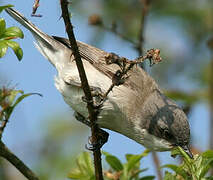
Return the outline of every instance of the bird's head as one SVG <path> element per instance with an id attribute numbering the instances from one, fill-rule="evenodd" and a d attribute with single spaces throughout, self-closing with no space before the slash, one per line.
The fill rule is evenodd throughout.
<path id="1" fill-rule="evenodd" d="M 147 128 L 147 132 L 152 136 L 157 139 L 156 142 L 158 142 L 157 144 L 153 143 L 153 149 L 160 151 L 170 150 L 178 146 L 179 146 L 192 158 L 193 156 L 189 149 L 190 135 L 190 129 L 188 121 L 186 116 L 184 112 L 178 106 L 174 105 L 168 105 L 158 110 L 158 112 L 152 119 L 148 127 Z"/>

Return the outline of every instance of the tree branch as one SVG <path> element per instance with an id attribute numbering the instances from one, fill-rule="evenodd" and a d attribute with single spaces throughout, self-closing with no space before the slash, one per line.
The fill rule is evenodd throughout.
<path id="1" fill-rule="evenodd" d="M 68 4 L 67 0 L 60 0 L 61 4 L 62 16 L 64 20 L 66 31 L 68 35 L 71 46 L 71 47 L 75 60 L 78 69 L 79 75 L 81 80 L 82 88 L 85 94 L 87 102 L 87 106 L 89 114 L 89 118 L 91 122 L 92 142 L 92 143 L 96 144 L 97 143 L 99 127 L 96 123 L 97 117 L 97 115 L 94 109 L 94 105 L 90 89 L 88 82 L 83 65 L 80 54 L 79 53 L 77 43 L 74 36 L 73 27 L 70 20 L 68 9 Z M 94 160 L 95 172 L 96 180 L 103 180 L 102 170 L 101 159 L 101 155 L 100 148 L 99 148 L 94 151 L 93 152 Z"/>
<path id="2" fill-rule="evenodd" d="M 0 141 L 2 137 L 2 135 L 6 126 L 8 122 L 8 118 L 4 119 L 3 119 L 1 123 L 0 130 Z M 1 114 L 3 112 L 1 111 L 0 111 Z M 0 116 L 1 116 L 1 115 L 0 114 Z"/>
<path id="3" fill-rule="evenodd" d="M 39 6 L 39 1 L 41 0 L 35 0 L 34 5 L 33 3 L 33 8 L 31 16 L 38 17 L 42 17 L 42 15 L 38 14 L 36 14 L 36 12 Z"/>
<path id="4" fill-rule="evenodd" d="M 141 22 L 139 31 L 138 40 L 138 45 L 136 46 L 139 56 L 141 56 L 143 55 L 144 39 L 144 33 L 145 25 L 146 21 L 150 6 L 151 2 L 151 0 L 140 0 L 141 2 L 142 7 L 141 14 Z M 152 152 L 152 157 L 154 162 L 155 168 L 157 172 L 158 178 L 160 180 L 162 180 L 162 174 L 160 168 L 160 161 L 156 152 Z M 144 63 L 141 64 L 141 65 L 144 70 L 145 68 Z"/>
<path id="5" fill-rule="evenodd" d="M 113 33 L 122 39 L 130 43 L 134 46 L 137 46 L 137 42 L 133 40 L 127 36 L 126 36 L 123 34 L 117 31 L 116 27 L 117 27 L 116 23 L 112 23 L 112 26 L 110 27 L 105 25 L 102 20 L 100 16 L 96 14 L 94 14 L 90 16 L 88 20 L 89 24 L 94 26 L 98 26 L 106 31 Z"/>
<path id="6" fill-rule="evenodd" d="M 142 7 L 141 14 L 141 18 L 138 37 L 138 42 L 137 47 L 136 47 L 138 51 L 138 55 L 141 56 L 143 55 L 144 38 L 144 34 L 145 24 L 149 10 L 150 5 L 151 1 L 152 0 L 140 0 L 141 2 Z"/>
<path id="7" fill-rule="evenodd" d="M 7 160 L 17 168 L 27 179 L 32 180 L 39 180 L 39 178 L 33 173 L 31 169 L 30 169 L 15 155 L 10 151 L 2 141 L 0 141 L 0 156 L 1 156 Z"/>

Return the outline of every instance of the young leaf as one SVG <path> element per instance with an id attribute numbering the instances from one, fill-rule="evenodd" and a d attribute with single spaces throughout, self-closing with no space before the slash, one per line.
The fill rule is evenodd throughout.
<path id="1" fill-rule="evenodd" d="M 94 174 L 94 169 L 92 164 L 92 160 L 90 154 L 87 152 L 83 152 L 83 156 L 85 164 L 87 168 L 89 174 L 92 175 Z"/>
<path id="2" fill-rule="evenodd" d="M 13 90 L 12 93 L 9 98 L 10 99 L 10 103 L 12 103 L 17 95 L 19 93 L 23 94 L 23 96 L 22 94 L 19 98 L 18 96 L 17 100 L 13 103 L 14 104 L 9 107 L 11 108 L 8 108 L 7 112 L 8 120 L 10 116 L 16 106 L 25 98 L 32 95 L 37 95 L 42 96 L 41 94 L 37 93 L 30 93 L 24 94 L 23 93 L 23 91 L 19 90 Z"/>
<path id="3" fill-rule="evenodd" d="M 7 97 L 6 100 L 9 105 L 9 106 L 13 106 L 12 105 L 15 99 L 18 94 L 23 94 L 25 93 L 21 90 L 18 90 L 12 89 L 7 91 L 9 92 Z"/>
<path id="4" fill-rule="evenodd" d="M 6 41 L 1 41 L 0 39 L 0 58 L 1 58 L 6 54 L 8 47 L 6 43 L 4 42 Z"/>
<path id="5" fill-rule="evenodd" d="M 207 158 L 213 158 L 213 150 L 209 150 L 205 152 L 202 154 L 202 157 Z"/>
<path id="6" fill-rule="evenodd" d="M 15 102 L 13 105 L 13 109 L 15 107 L 25 98 L 32 95 L 37 95 L 42 97 L 42 94 L 38 93 L 26 93 L 28 94 L 24 94 L 19 97 Z"/>
<path id="7" fill-rule="evenodd" d="M 90 166 L 89 168 L 87 163 L 89 163 L 85 161 L 88 161 L 84 158 L 87 156 L 90 156 L 88 152 L 83 152 L 83 154 L 82 152 L 77 160 L 77 163 L 78 167 L 82 173 L 88 175 L 86 176 L 90 176 L 91 174 L 91 173 Z M 87 157 L 87 159 L 89 158 L 91 159 L 91 157 Z M 89 160 L 91 162 L 92 164 L 92 160 Z M 92 173 L 93 175 L 93 172 Z"/>
<path id="8" fill-rule="evenodd" d="M 177 176 L 173 174 L 167 171 L 166 170 L 165 175 L 163 179 L 166 180 L 179 180 L 175 177 Z"/>
<path id="9" fill-rule="evenodd" d="M 12 48 L 18 59 L 21 60 L 23 56 L 23 52 L 18 43 L 14 41 L 6 40 L 7 45 Z"/>
<path id="10" fill-rule="evenodd" d="M 172 170 L 183 177 L 183 178 L 187 179 L 188 176 L 187 171 L 186 173 L 183 167 L 184 166 L 179 166 L 171 164 L 168 164 L 161 167 L 162 168 L 168 168 Z"/>
<path id="11" fill-rule="evenodd" d="M 140 180 L 154 180 L 155 178 L 155 176 L 145 176 L 139 179 Z"/>
<path id="12" fill-rule="evenodd" d="M 203 178 L 208 172 L 211 167 L 213 167 L 213 158 L 211 158 L 203 160 L 198 172 L 199 172 L 198 176 L 200 177 L 198 178 Z"/>
<path id="13" fill-rule="evenodd" d="M 106 160 L 113 170 L 118 171 L 122 171 L 123 170 L 123 166 L 119 159 L 116 157 L 112 155 L 107 155 L 106 158 Z"/>
<path id="14" fill-rule="evenodd" d="M 3 37 L 5 38 L 9 37 L 18 38 L 18 37 L 23 39 L 24 37 L 24 35 L 21 29 L 17 27 L 9 27 L 9 29 L 8 27 L 4 33 Z"/>
<path id="15" fill-rule="evenodd" d="M 143 157 L 147 156 L 150 151 L 149 150 L 145 150 L 142 154 L 136 155 L 130 155 L 128 156 L 127 154 L 126 158 L 128 159 L 127 165 L 126 163 L 127 167 L 127 170 L 128 172 L 136 167 L 139 167 L 137 166 L 140 161 Z"/>
<path id="16" fill-rule="evenodd" d="M 9 7 L 13 7 L 13 5 L 6 5 L 4 6 L 0 6 L 0 13 L 5 9 Z"/>
<path id="17" fill-rule="evenodd" d="M 4 34 L 6 28 L 6 24 L 4 19 L 2 18 L 0 18 L 0 40 L 3 33 Z"/>
<path id="18" fill-rule="evenodd" d="M 143 168 L 145 169 L 141 169 L 135 172 L 131 175 L 131 179 L 135 178 L 136 177 L 141 173 L 148 170 L 148 168 Z"/>
<path id="19" fill-rule="evenodd" d="M 68 178 L 75 179 L 79 179 L 77 180 L 82 179 L 86 179 L 86 175 L 81 172 L 77 169 L 73 169 L 72 172 L 69 172 L 68 177 Z"/>

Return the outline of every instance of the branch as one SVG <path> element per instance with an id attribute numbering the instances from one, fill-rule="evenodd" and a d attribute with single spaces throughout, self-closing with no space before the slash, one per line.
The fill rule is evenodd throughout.
<path id="1" fill-rule="evenodd" d="M 8 118 L 4 118 L 6 119 L 2 119 L 1 125 L 0 128 L 0 139 L 1 141 L 2 135 L 6 126 L 8 122 Z M 0 113 L 3 113 L 1 110 Z M 0 116 L 1 118 L 1 114 Z"/>
<path id="2" fill-rule="evenodd" d="M 161 167 L 159 158 L 156 152 L 152 152 L 152 156 L 154 164 L 155 164 L 155 168 L 158 176 L 158 180 L 162 180 L 163 179 L 161 170 L 160 166 Z"/>
<path id="3" fill-rule="evenodd" d="M 143 53 L 144 38 L 144 34 L 145 24 L 147 17 L 151 1 L 152 0 L 140 0 L 141 2 L 142 7 L 141 14 L 141 19 L 139 32 L 138 39 L 138 43 L 136 47 L 138 51 L 138 55 L 141 56 Z"/>
<path id="4" fill-rule="evenodd" d="M 17 168 L 27 179 L 32 180 L 39 180 L 39 178 L 33 173 L 31 169 L 30 169 L 15 155 L 10 151 L 2 141 L 0 141 L 0 156 L 1 156 L 7 160 Z"/>
<path id="5" fill-rule="evenodd" d="M 210 128 L 210 132 L 209 147 L 211 149 L 213 149 L 213 93 L 212 95 L 213 89 L 213 37 L 211 37 L 208 42 L 208 46 L 211 52 L 211 57 L 210 68 L 210 72 L 209 87 L 209 100 L 210 104 L 209 102 L 210 110 L 210 125 L 209 123 Z M 210 171 L 211 175 L 213 175 L 213 170 Z"/>
<path id="6" fill-rule="evenodd" d="M 104 24 L 100 16 L 96 14 L 94 14 L 90 16 L 88 20 L 89 24 L 94 26 L 98 26 L 105 30 L 106 31 L 111 32 L 118 36 L 122 39 L 134 45 L 135 46 L 137 46 L 137 42 L 136 42 L 127 36 L 126 36 L 123 34 L 117 31 L 116 27 L 117 27 L 116 23 L 112 23 L 112 25 L 113 26 L 109 27 L 105 25 Z"/>
<path id="7" fill-rule="evenodd" d="M 97 144 L 98 134 L 99 128 L 97 124 L 95 123 L 97 119 L 97 115 L 94 109 L 94 105 L 90 89 L 88 82 L 83 65 L 76 41 L 74 36 L 73 27 L 70 20 L 68 9 L 68 4 L 67 0 L 60 0 L 61 4 L 62 16 L 64 20 L 66 31 L 68 35 L 71 46 L 71 47 L 75 60 L 78 69 L 79 75 L 81 80 L 82 88 L 85 94 L 87 102 L 87 106 L 89 114 L 89 118 L 91 123 L 91 129 L 92 135 L 91 140 L 92 138 L 92 143 Z M 101 155 L 100 148 L 98 148 L 94 151 L 93 152 L 94 160 L 95 172 L 96 180 L 103 180 L 102 170 L 101 159 Z"/>
<path id="8" fill-rule="evenodd" d="M 33 8 L 31 16 L 37 17 L 41 17 L 43 16 L 39 14 L 35 14 L 37 10 L 37 9 L 39 6 L 39 1 L 41 0 L 35 0 L 34 5 L 33 3 Z"/>
<path id="9" fill-rule="evenodd" d="M 141 2 L 142 7 L 141 16 L 141 22 L 139 32 L 138 41 L 138 45 L 136 47 L 139 55 L 140 57 L 143 53 L 144 39 L 144 33 L 145 25 L 146 21 L 150 6 L 151 2 L 151 0 L 140 0 Z M 161 180 L 162 180 L 162 174 L 160 170 L 160 163 L 157 153 L 153 152 L 152 155 L 152 156 L 155 166 L 158 176 L 158 179 Z M 143 63 L 141 64 L 143 69 L 145 69 L 145 67 Z"/>
<path id="10" fill-rule="evenodd" d="M 160 56 L 160 50 L 158 49 L 149 49 L 144 56 L 141 56 L 134 60 L 128 60 L 127 58 L 121 57 L 113 53 L 109 53 L 105 58 L 106 64 L 110 65 L 111 64 L 115 64 L 119 66 L 121 70 L 117 70 L 113 77 L 112 78 L 112 83 L 108 90 L 107 90 L 105 94 L 102 95 L 102 100 L 99 106 L 103 106 L 102 105 L 105 101 L 106 100 L 109 93 L 113 90 L 114 86 L 118 86 L 124 84 L 125 82 L 129 77 L 129 75 L 127 74 L 134 66 L 135 65 L 143 63 L 147 58 L 150 62 L 150 66 L 157 64 L 162 61 L 162 58 Z"/>

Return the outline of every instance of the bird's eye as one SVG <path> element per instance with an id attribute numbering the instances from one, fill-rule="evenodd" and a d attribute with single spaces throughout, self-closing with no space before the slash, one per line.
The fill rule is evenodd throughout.
<path id="1" fill-rule="evenodd" d="M 172 139 L 173 136 L 172 135 L 166 128 L 163 132 L 163 134 L 164 138 L 168 139 Z"/>

